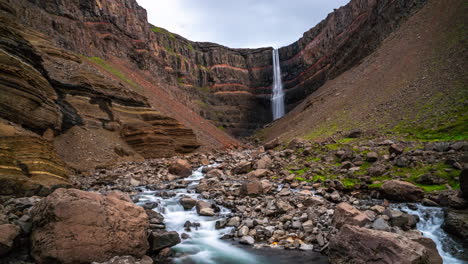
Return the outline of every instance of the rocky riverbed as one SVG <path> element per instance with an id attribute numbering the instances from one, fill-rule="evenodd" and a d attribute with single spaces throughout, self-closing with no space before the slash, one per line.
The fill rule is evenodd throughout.
<path id="1" fill-rule="evenodd" d="M 126 256 L 128 263 L 176 262 L 182 263 L 230 263 L 286 263 L 295 257 L 298 262 L 330 263 L 348 263 L 351 259 L 357 263 L 381 262 L 404 263 L 443 263 L 463 263 L 468 260 L 467 239 L 466 163 L 468 144 L 464 142 L 447 142 L 427 143 L 394 141 L 382 138 L 365 139 L 351 135 L 342 139 L 319 143 L 297 139 L 284 146 L 274 142 L 254 148 L 205 154 L 194 154 L 183 157 L 132 162 L 84 173 L 73 178 L 75 189 L 59 189 L 47 197 L 2 198 L 0 225 L 3 231 L 0 240 L 4 263 L 80 263 L 96 261 L 100 263 L 124 263 L 118 257 Z M 212 254 L 213 260 L 192 257 L 204 251 Z M 200 239 L 208 239 L 202 247 Z"/>

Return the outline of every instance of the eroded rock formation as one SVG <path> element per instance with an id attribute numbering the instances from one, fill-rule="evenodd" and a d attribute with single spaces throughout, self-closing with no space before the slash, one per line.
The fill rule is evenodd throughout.
<path id="1" fill-rule="evenodd" d="M 4 4 L 4 10 L 17 17 L 21 22 L 46 34 L 62 47 L 87 56 L 108 59 L 117 58 L 134 66 L 123 66 L 134 72 L 141 71 L 149 73 L 144 77 L 157 84 L 168 94 L 203 117 L 214 122 L 216 126 L 225 128 L 234 135 L 245 135 L 271 121 L 270 100 L 272 77 L 272 59 L 271 48 L 247 49 L 232 49 L 217 44 L 194 42 L 148 23 L 146 12 L 135 0 L 103 1 L 90 0 L 84 1 L 28 1 L 9 1 Z M 286 101 L 289 110 L 329 79 L 334 77 L 350 68 L 377 48 L 383 39 L 398 26 L 399 22 L 418 8 L 425 0 L 398 1 L 384 0 L 375 1 L 367 0 L 353 0 L 347 5 L 336 10 L 315 27 L 310 30 L 298 41 L 279 50 L 285 88 L 287 90 Z"/>

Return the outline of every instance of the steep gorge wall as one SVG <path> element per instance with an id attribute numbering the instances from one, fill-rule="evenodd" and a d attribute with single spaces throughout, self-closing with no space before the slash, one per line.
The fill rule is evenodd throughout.
<path id="1" fill-rule="evenodd" d="M 218 126 L 237 136 L 247 135 L 271 121 L 270 101 L 272 78 L 272 62 L 271 48 L 249 49 L 232 49 L 217 44 L 194 42 L 148 23 L 146 11 L 137 4 L 135 0 L 70 0 L 8 0 L 2 9 L 9 9 L 21 22 L 46 34 L 60 46 L 86 56 L 110 60 L 115 57 L 124 62 L 130 71 L 145 73 L 145 78 L 159 87 L 171 97 Z M 407 17 L 421 6 L 426 0 L 352 0 L 349 4 L 336 10 L 315 27 L 305 33 L 299 41 L 280 49 L 280 58 L 286 92 L 287 111 L 291 109 L 319 87 L 327 80 L 333 78 L 352 67 L 378 47 L 382 40 L 397 27 L 401 20 Z"/>
<path id="2" fill-rule="evenodd" d="M 353 0 L 348 4 L 336 10 L 315 27 L 306 32 L 300 40 L 286 47 L 280 48 L 280 59 L 283 70 L 283 79 L 286 96 L 287 109 L 290 110 L 327 81 L 335 77 L 359 63 L 361 59 L 373 52 L 388 35 L 398 27 L 402 20 L 407 18 L 424 4 L 427 0 Z"/>

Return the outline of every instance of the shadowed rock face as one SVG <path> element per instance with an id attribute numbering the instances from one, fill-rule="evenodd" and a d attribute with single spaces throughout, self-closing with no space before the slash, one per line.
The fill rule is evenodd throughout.
<path id="1" fill-rule="evenodd" d="M 235 135 L 245 135 L 271 121 L 270 100 L 272 79 L 272 59 L 271 48 L 249 49 L 232 49 L 217 44 L 193 42 L 148 23 L 146 12 L 135 0 L 102 1 L 92 0 L 55 1 L 23 0 L 17 1 L 9 0 L 5 4 L 4 10 L 8 10 L 23 23 L 44 33 L 62 47 L 87 56 L 97 56 L 103 58 L 118 57 L 135 66 L 132 70 L 136 71 L 141 70 L 150 72 L 150 78 L 175 98 L 203 117 L 214 122 L 216 126 L 222 126 Z M 426 0 L 352 0 L 348 5 L 336 10 L 318 25 L 310 30 L 298 41 L 279 50 L 283 77 L 285 84 L 287 109 L 291 109 L 328 80 L 357 64 L 360 60 L 376 49 L 384 38 L 398 26 L 399 22 L 417 9 Z"/>

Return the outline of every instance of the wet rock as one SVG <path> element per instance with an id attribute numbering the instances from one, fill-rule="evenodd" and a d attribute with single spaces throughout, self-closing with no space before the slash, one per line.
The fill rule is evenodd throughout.
<path id="1" fill-rule="evenodd" d="M 443 224 L 442 227 L 446 232 L 465 241 L 468 241 L 468 211 L 464 210 L 463 211 L 459 210 L 447 210 L 445 213 L 445 219 Z"/>
<path id="2" fill-rule="evenodd" d="M 227 223 L 226 219 L 222 219 L 215 222 L 215 228 L 217 229 L 221 229 L 225 227 Z"/>
<path id="3" fill-rule="evenodd" d="M 105 261 L 117 255 L 133 255 L 141 258 L 149 248 L 146 232 L 149 226 L 148 217 L 143 208 L 127 201 L 127 199 L 119 199 L 115 195 L 107 197 L 97 193 L 81 191 L 74 189 L 59 189 L 38 203 L 32 210 L 34 228 L 31 236 L 32 246 L 32 254 L 37 263 L 48 263 L 52 259 L 65 263 L 78 263 L 98 261 Z"/>
<path id="4" fill-rule="evenodd" d="M 150 251 L 152 252 L 156 252 L 164 248 L 166 248 L 174 246 L 180 243 L 182 241 L 181 240 L 178 233 L 174 231 L 170 231 L 172 232 L 152 232 L 149 239 L 150 241 Z"/>
<path id="5" fill-rule="evenodd" d="M 388 209 L 383 213 L 386 215 L 390 218 L 390 222 L 392 226 L 400 227 L 401 229 L 406 230 L 410 230 L 416 227 L 416 225 L 419 220 L 417 216 L 412 215 L 396 210 L 392 210 Z"/>
<path id="6" fill-rule="evenodd" d="M 239 229 L 238 234 L 238 236 L 241 237 L 248 236 L 249 234 L 249 228 L 247 226 L 243 226 Z"/>
<path id="7" fill-rule="evenodd" d="M 420 188 L 408 182 L 396 180 L 391 180 L 384 183 L 381 188 L 385 196 L 389 199 L 397 201 L 406 202 L 416 202 L 422 199 L 424 195 L 424 191 Z"/>
<path id="8" fill-rule="evenodd" d="M 215 214 L 212 204 L 209 203 L 204 201 L 198 201 L 196 204 L 196 209 L 198 214 L 204 216 L 214 216 Z"/>
<path id="9" fill-rule="evenodd" d="M 197 203 L 197 201 L 198 200 L 187 197 L 184 197 L 180 199 L 179 202 L 184 208 L 185 210 L 189 210 L 193 208 Z"/>
<path id="10" fill-rule="evenodd" d="M 352 225 L 363 226 L 367 223 L 369 222 L 368 216 L 347 203 L 341 203 L 336 206 L 335 211 L 333 217 L 333 225 L 335 225 L 339 230 L 343 225 L 347 224 Z"/>
<path id="11" fill-rule="evenodd" d="M 241 188 L 241 195 L 248 195 L 252 196 L 259 195 L 263 193 L 262 183 L 260 181 L 256 180 L 250 180 L 248 181 L 244 181 Z"/>
<path id="12" fill-rule="evenodd" d="M 169 169 L 169 173 L 182 177 L 187 177 L 191 175 L 192 173 L 192 168 L 190 164 L 187 160 L 179 159 L 174 162 L 170 164 Z"/>
<path id="13" fill-rule="evenodd" d="M 231 226 L 236 227 L 240 225 L 240 218 L 236 216 L 237 217 L 234 217 L 230 218 L 226 225 L 227 226 Z"/>
<path id="14" fill-rule="evenodd" d="M 429 263 L 442 264 L 442 259 L 438 254 L 434 242 L 429 246 L 410 239 L 404 236 L 392 233 L 348 225 L 344 225 L 338 234 L 331 239 L 329 246 L 329 259 L 331 263 L 395 263 L 408 264 Z M 426 240 L 425 243 L 431 243 Z"/>
<path id="15" fill-rule="evenodd" d="M 14 239 L 18 236 L 20 232 L 20 228 L 15 225 L 9 224 L 3 224 L 1 225 L 0 226 L 0 256 L 3 256 L 10 252 L 13 247 L 14 243 Z"/>
<path id="16" fill-rule="evenodd" d="M 243 236 L 239 241 L 239 243 L 249 245 L 253 245 L 255 242 L 254 238 L 250 236 Z"/>

